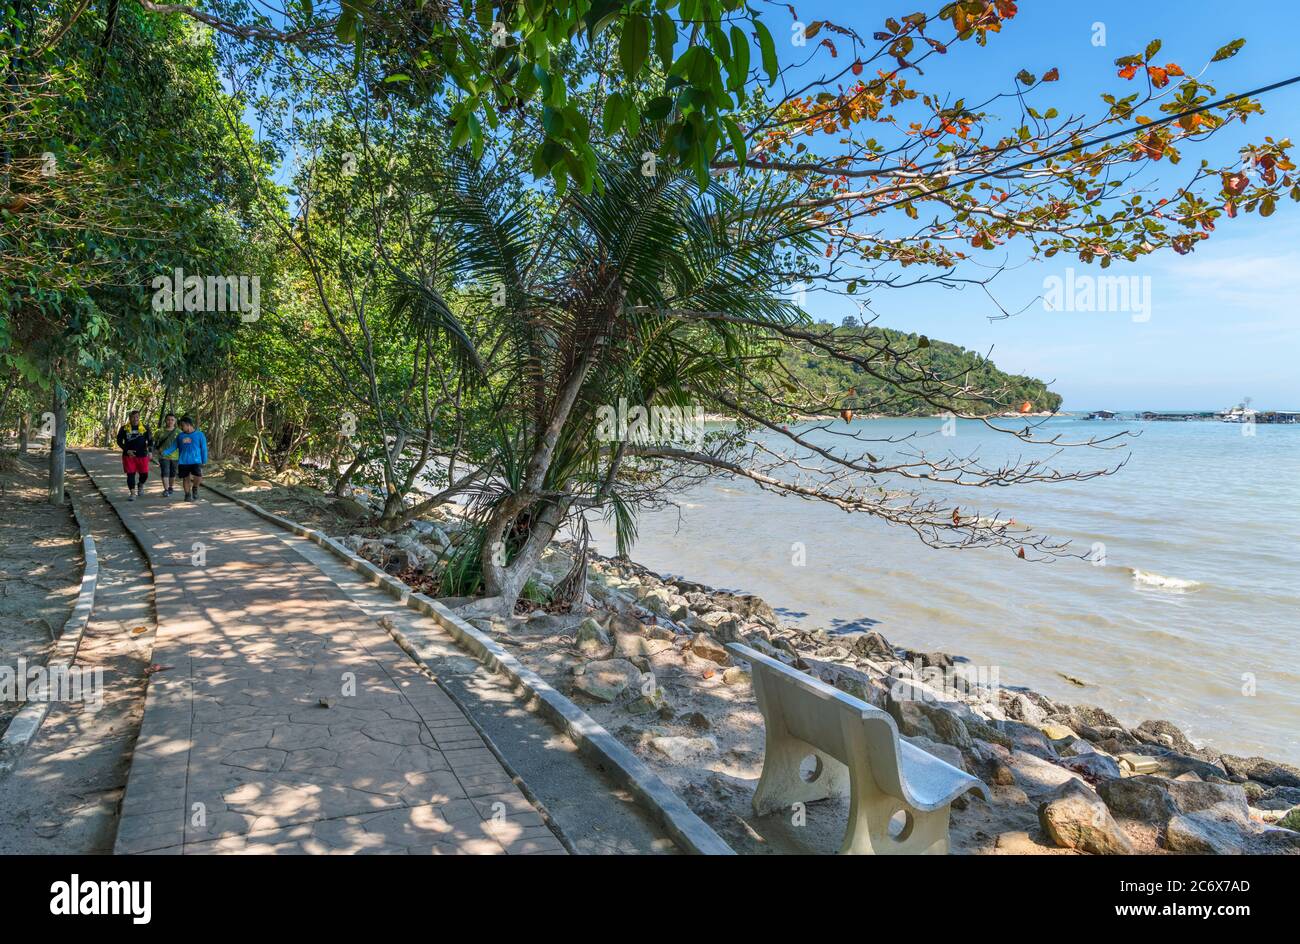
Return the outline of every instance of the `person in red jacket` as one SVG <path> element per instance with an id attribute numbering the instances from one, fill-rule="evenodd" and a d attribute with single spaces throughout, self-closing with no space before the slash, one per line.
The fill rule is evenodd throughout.
<path id="1" fill-rule="evenodd" d="M 127 422 L 118 431 L 116 441 L 122 452 L 123 469 L 126 475 L 130 502 L 134 501 L 137 495 L 143 495 L 144 485 L 148 478 L 150 453 L 153 445 L 151 429 L 141 421 L 140 411 L 134 410 L 129 413 Z"/>

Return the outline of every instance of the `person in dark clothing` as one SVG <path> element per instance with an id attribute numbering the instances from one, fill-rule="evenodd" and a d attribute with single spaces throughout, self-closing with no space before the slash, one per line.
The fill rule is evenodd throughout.
<path id="1" fill-rule="evenodd" d="M 148 478 L 150 454 L 153 444 L 151 429 L 141 421 L 140 411 L 134 410 L 129 413 L 127 422 L 118 431 L 116 441 L 122 452 L 123 468 L 126 476 L 130 501 L 134 501 L 137 495 L 143 495 L 144 485 Z"/>

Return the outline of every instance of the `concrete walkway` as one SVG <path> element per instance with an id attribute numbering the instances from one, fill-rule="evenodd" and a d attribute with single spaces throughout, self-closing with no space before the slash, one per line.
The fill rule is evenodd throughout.
<path id="1" fill-rule="evenodd" d="M 326 576 L 272 534 L 273 526 L 211 493 L 197 504 L 163 497 L 152 480 L 144 498 L 129 502 L 116 453 L 84 449 L 81 462 L 144 547 L 153 565 L 158 629 L 144 717 L 129 777 L 115 853 L 563 853 L 563 847 L 451 699 L 408 658 L 384 630 Z"/>

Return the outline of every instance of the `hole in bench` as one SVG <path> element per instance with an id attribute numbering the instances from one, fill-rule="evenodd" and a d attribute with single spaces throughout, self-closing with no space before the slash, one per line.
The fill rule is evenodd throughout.
<path id="1" fill-rule="evenodd" d="M 906 810 L 900 809 L 889 820 L 888 831 L 891 838 L 900 843 L 906 841 L 910 835 L 914 824 L 913 818 Z"/>
<path id="2" fill-rule="evenodd" d="M 823 764 L 819 756 L 815 754 L 809 754 L 801 761 L 799 770 L 801 778 L 807 783 L 814 783 L 823 775 Z"/>

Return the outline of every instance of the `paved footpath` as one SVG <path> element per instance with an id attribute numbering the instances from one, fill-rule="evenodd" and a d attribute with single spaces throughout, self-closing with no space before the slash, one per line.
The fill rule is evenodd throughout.
<path id="1" fill-rule="evenodd" d="M 143 498 L 129 503 L 116 453 L 83 449 L 80 460 L 145 548 L 153 566 L 158 630 L 144 715 L 127 785 L 114 852 L 179 854 L 220 853 L 564 853 L 562 846 L 454 703 L 345 592 L 283 542 L 274 526 L 210 492 L 197 504 L 163 497 L 152 480 Z"/>

